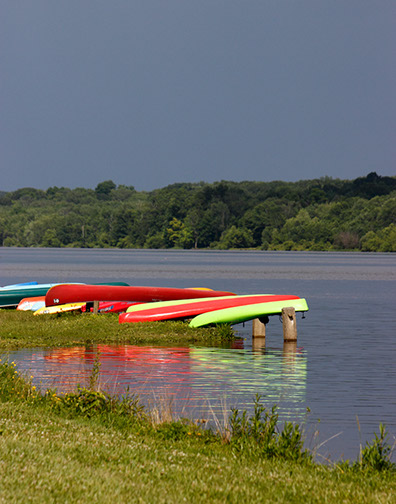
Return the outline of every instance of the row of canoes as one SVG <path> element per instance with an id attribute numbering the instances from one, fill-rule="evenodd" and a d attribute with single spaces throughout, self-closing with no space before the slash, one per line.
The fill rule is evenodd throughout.
<path id="1" fill-rule="evenodd" d="M 60 285 L 55 283 L 38 284 L 37 282 L 27 282 L 29 283 L 24 283 L 0 287 L 0 308 L 15 308 L 23 298 L 45 296 L 52 287 Z M 110 282 L 112 283 L 100 284 L 98 285 L 121 286 L 127 286 L 128 284 L 124 282 Z M 83 285 L 81 284 L 75 283 L 74 285 Z"/>
<path id="2" fill-rule="evenodd" d="M 233 293 L 208 289 L 194 288 L 185 289 L 164 287 L 132 286 L 118 282 L 103 284 L 35 284 L 11 286 L 0 288 L 0 307 L 8 307 L 15 306 L 19 309 L 31 309 L 37 314 L 59 313 L 72 310 L 87 311 L 91 309 L 93 301 L 98 301 L 98 312 L 114 311 L 119 313 L 119 323 L 127 323 L 182 319 L 190 319 L 190 327 L 197 327 L 225 323 L 234 324 L 281 313 L 283 308 L 292 307 L 297 311 L 304 312 L 309 310 L 306 300 L 294 295 L 275 295 L 271 294 L 237 295 Z"/>

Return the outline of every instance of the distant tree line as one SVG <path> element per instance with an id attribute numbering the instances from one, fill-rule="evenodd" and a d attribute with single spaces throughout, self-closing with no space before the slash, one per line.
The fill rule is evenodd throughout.
<path id="1" fill-rule="evenodd" d="M 295 182 L 240 182 L 222 181 L 214 183 L 179 183 L 149 192 L 138 192 L 131 186 L 117 185 L 110 180 L 99 183 L 95 189 L 51 187 L 45 191 L 32 188 L 22 188 L 12 192 L 0 192 L 0 245 L 31 247 L 106 247 L 129 248 L 203 248 L 226 249 L 256 248 L 266 250 L 350 250 L 396 252 L 396 177 L 381 177 L 374 172 L 351 181 L 325 178 Z"/>

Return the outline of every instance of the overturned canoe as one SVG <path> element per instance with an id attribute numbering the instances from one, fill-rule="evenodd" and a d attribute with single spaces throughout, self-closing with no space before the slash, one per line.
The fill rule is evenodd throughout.
<path id="1" fill-rule="evenodd" d="M 0 291 L 0 307 L 16 307 L 22 299 L 29 297 L 45 296 L 49 289 L 56 284 L 52 283 L 46 284 L 40 284 L 32 285 L 18 286 L 7 288 L 2 288 Z"/>
<path id="2" fill-rule="evenodd" d="M 4 287 L 0 289 L 0 308 L 9 308 L 16 307 L 22 299 L 29 297 L 45 296 L 50 289 L 55 286 L 60 285 L 57 283 L 49 283 L 47 284 L 43 284 L 25 285 L 17 286 L 10 288 Z M 127 286 L 126 282 L 117 282 L 105 283 L 103 282 L 99 285 L 108 285 Z M 83 285 L 80 283 L 70 283 L 70 285 Z"/>
<path id="3" fill-rule="evenodd" d="M 119 316 L 119 323 L 143 322 L 189 318 L 194 317 L 199 314 L 222 309 L 263 302 L 267 302 L 280 301 L 290 299 L 298 299 L 298 296 L 287 295 L 257 294 L 255 295 L 246 295 L 228 296 L 209 298 L 203 298 L 188 300 L 162 302 L 142 304 L 130 307 L 127 311 Z"/>
<path id="4" fill-rule="evenodd" d="M 235 324 L 258 318 L 260 318 L 272 315 L 281 314 L 283 308 L 292 307 L 294 308 L 296 312 L 304 312 L 309 310 L 306 300 L 303 298 L 298 299 L 292 299 L 281 301 L 262 303 L 253 304 L 213 311 L 201 314 L 192 319 L 190 323 L 190 327 L 201 327 L 209 325 L 222 324 Z"/>
<path id="5" fill-rule="evenodd" d="M 98 313 L 117 313 L 124 312 L 131 306 L 133 306 L 140 303 L 131 302 L 127 301 L 100 301 L 98 307 Z M 90 307 L 88 303 L 84 303 L 82 310 L 84 312 L 89 311 L 93 312 L 94 310 L 93 303 Z"/>
<path id="6" fill-rule="evenodd" d="M 229 292 L 194 289 L 140 286 L 115 286 L 93 285 L 70 285 L 66 284 L 54 286 L 47 292 L 45 302 L 47 306 L 53 306 L 58 304 L 62 304 L 78 302 L 107 301 L 120 301 L 153 302 L 158 301 L 209 297 L 216 297 L 224 295 L 234 295 Z"/>
<path id="7" fill-rule="evenodd" d="M 85 303 L 68 303 L 70 304 L 66 304 L 57 306 L 47 307 L 45 306 L 40 308 L 33 313 L 34 316 L 39 315 L 57 314 L 65 312 L 76 311 L 81 311 L 84 306 L 85 308 Z"/>
<path id="8" fill-rule="evenodd" d="M 34 297 L 31 297 L 23 298 L 19 303 L 16 308 L 17 310 L 24 311 L 35 311 L 45 306 L 45 296 L 38 296 Z"/>

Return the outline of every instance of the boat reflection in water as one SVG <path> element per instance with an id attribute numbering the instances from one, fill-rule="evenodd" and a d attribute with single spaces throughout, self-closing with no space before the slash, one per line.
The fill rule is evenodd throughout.
<path id="1" fill-rule="evenodd" d="M 192 372 L 195 377 L 193 387 L 195 396 L 200 398 L 201 405 L 205 402 L 215 414 L 222 413 L 221 407 L 229 411 L 231 407 L 252 412 L 256 394 L 261 395 L 261 401 L 267 408 L 277 403 L 280 417 L 284 419 L 295 420 L 302 418 L 306 411 L 305 399 L 307 368 L 307 360 L 304 352 L 294 347 L 294 352 L 289 348 L 281 350 L 262 347 L 257 349 L 257 342 L 253 350 L 242 349 L 230 352 L 224 349 L 212 348 L 191 348 L 191 363 Z M 205 410 L 201 406 L 200 411 L 204 414 Z"/>
<path id="2" fill-rule="evenodd" d="M 231 407 L 252 411 L 256 394 L 260 394 L 262 403 L 268 408 L 277 403 L 280 419 L 300 421 L 306 412 L 307 358 L 305 352 L 294 345 L 278 349 L 265 348 L 257 339 L 251 348 L 244 348 L 245 341 L 240 339 L 228 347 L 176 347 L 121 345 L 97 345 L 47 350 L 23 350 L 11 353 L 8 358 L 15 362 L 19 370 L 28 372 L 34 376 L 33 382 L 42 389 L 53 388 L 60 392 L 74 391 L 78 385 L 88 386 L 96 358 L 100 361 L 99 387 L 106 392 L 121 396 L 127 392 L 139 395 L 143 403 L 150 406 L 157 402 L 166 402 L 171 405 L 175 414 L 195 419 L 223 418 L 225 412 L 229 414 Z"/>

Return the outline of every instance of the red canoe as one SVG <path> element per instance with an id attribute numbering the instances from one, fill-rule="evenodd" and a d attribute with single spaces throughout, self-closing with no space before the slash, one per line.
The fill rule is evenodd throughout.
<path id="1" fill-rule="evenodd" d="M 130 307 L 140 303 L 131 302 L 127 301 L 105 301 L 99 302 L 98 311 L 100 313 L 106 313 L 110 312 L 117 313 L 124 312 Z M 87 311 L 86 304 L 82 309 L 83 313 Z M 88 310 L 92 312 L 94 310 L 92 305 Z"/>
<path id="2" fill-rule="evenodd" d="M 229 292 L 195 289 L 137 286 L 115 286 L 93 285 L 81 285 L 61 284 L 53 287 L 48 290 L 45 299 L 46 306 L 53 306 L 63 304 L 78 302 L 107 301 L 122 301 L 149 302 L 174 300 L 213 297 L 235 295 Z"/>
<path id="3" fill-rule="evenodd" d="M 145 322 L 186 318 L 190 318 L 200 314 L 216 310 L 260 303 L 298 299 L 298 296 L 290 295 L 280 295 L 261 294 L 257 295 L 250 295 L 228 296 L 223 297 L 164 302 L 143 304 L 129 308 L 127 312 L 119 315 L 119 323 L 132 322 Z"/>

